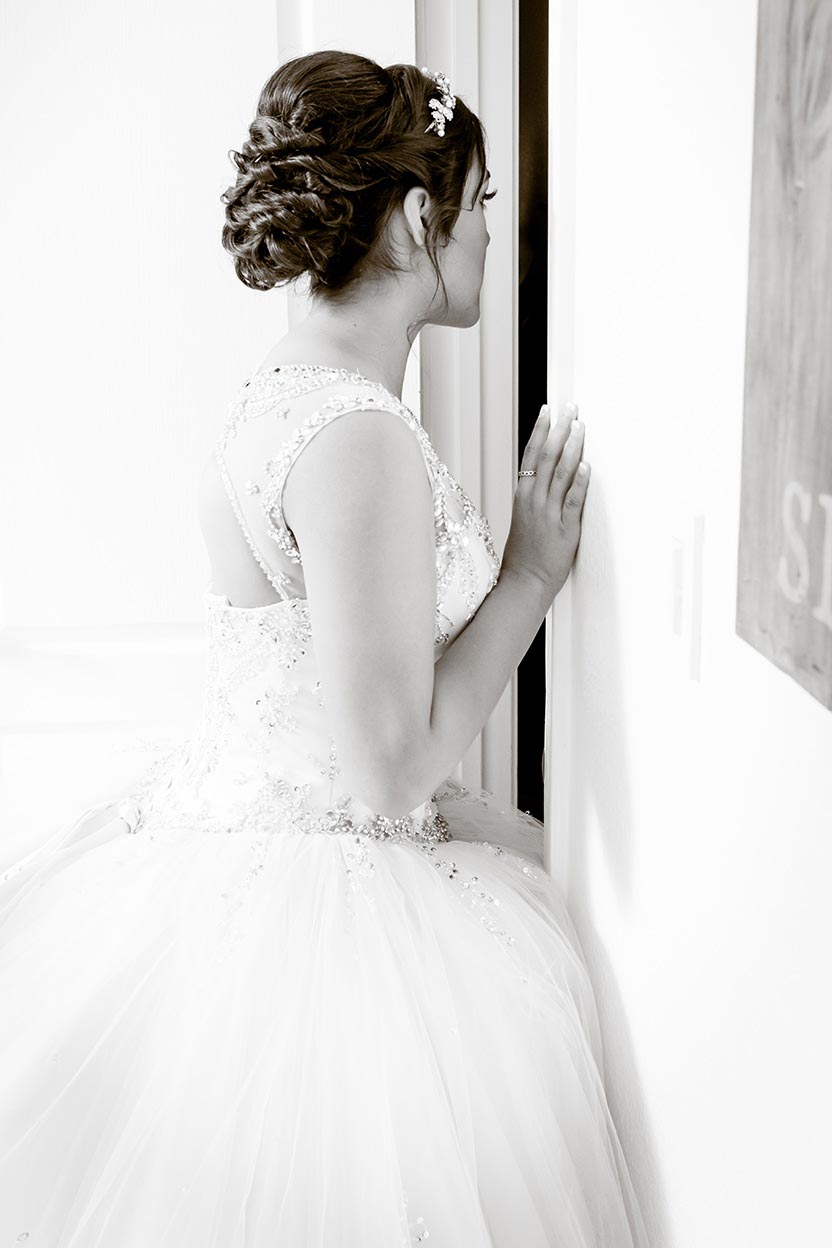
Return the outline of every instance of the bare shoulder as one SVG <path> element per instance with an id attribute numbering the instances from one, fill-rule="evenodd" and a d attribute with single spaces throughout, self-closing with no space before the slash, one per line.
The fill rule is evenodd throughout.
<path id="1" fill-rule="evenodd" d="M 344 498 L 362 494 L 371 488 L 378 495 L 390 493 L 400 489 L 422 491 L 426 488 L 423 454 L 415 431 L 404 418 L 382 408 L 364 407 L 344 412 L 321 428 L 298 457 L 285 483 L 283 503 L 287 520 L 291 526 L 290 514 L 336 496 Z"/>

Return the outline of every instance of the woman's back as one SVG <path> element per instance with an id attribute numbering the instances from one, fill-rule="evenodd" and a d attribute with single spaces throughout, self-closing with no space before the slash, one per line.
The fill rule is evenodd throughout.
<path id="1" fill-rule="evenodd" d="M 436 645 L 439 652 L 472 616 L 497 578 L 499 566 L 488 523 L 437 456 L 421 424 L 402 402 L 380 385 L 349 371 L 312 365 L 291 365 L 255 372 L 233 401 L 224 433 L 204 468 L 200 496 L 200 517 L 212 571 L 212 589 L 238 605 L 262 605 L 285 597 L 305 597 L 301 554 L 283 513 L 283 491 L 291 468 L 313 437 L 343 414 L 364 409 L 385 410 L 401 418 L 412 431 L 421 447 L 434 501 L 437 578 Z"/>
<path id="2" fill-rule="evenodd" d="M 374 836 L 445 839 L 446 827 L 428 793 L 413 811 L 396 819 L 383 818 L 347 788 L 326 704 L 327 692 L 316 661 L 312 624 L 304 585 L 301 553 L 282 513 L 283 490 L 291 468 L 311 439 L 343 414 L 371 406 L 403 420 L 420 444 L 433 493 L 437 573 L 436 658 L 465 624 L 496 579 L 497 566 L 487 523 L 438 459 L 418 421 L 402 403 L 384 389 L 356 375 L 306 365 L 255 373 L 232 404 L 227 426 L 204 473 L 201 494 L 201 518 L 212 565 L 213 589 L 208 595 L 209 678 L 201 727 L 165 791 L 158 817 L 168 819 L 175 800 L 178 820 L 204 826 L 265 817 L 280 805 L 296 824 L 317 830 L 369 830 Z M 145 819 L 152 818 L 149 793 L 144 798 Z M 229 587 L 242 599 L 231 602 Z M 263 603 L 246 601 L 256 594 Z"/>

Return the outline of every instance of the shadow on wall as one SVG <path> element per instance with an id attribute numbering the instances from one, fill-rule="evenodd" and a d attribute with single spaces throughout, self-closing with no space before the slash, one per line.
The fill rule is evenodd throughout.
<path id="1" fill-rule="evenodd" d="M 569 905 L 591 973 L 601 1024 L 606 1067 L 608 1099 L 630 1169 L 653 1248 L 673 1248 L 660 1159 L 648 1116 L 629 1023 L 627 1005 L 620 992 L 614 965 L 594 926 L 590 909 L 584 904 L 590 890 L 586 832 L 594 809 L 604 863 L 622 907 L 630 903 L 633 885 L 634 807 L 626 725 L 626 698 L 620 677 L 625 665 L 614 560 L 605 555 L 604 569 L 589 572 L 590 581 L 603 580 L 604 611 L 581 612 L 582 628 L 574 632 L 574 648 L 571 657 L 576 687 L 583 691 L 574 704 L 574 718 L 569 730 L 574 740 L 592 741 L 592 757 L 584 770 L 576 758 L 574 781 L 573 830 L 569 847 Z M 594 531 L 583 548 L 583 567 L 616 546 L 603 494 L 596 484 L 591 515 L 586 518 Z"/>

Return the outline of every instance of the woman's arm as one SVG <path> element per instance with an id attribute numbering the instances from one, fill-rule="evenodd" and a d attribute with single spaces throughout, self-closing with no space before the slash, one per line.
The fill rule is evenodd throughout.
<path id="1" fill-rule="evenodd" d="M 411 428 L 387 411 L 347 411 L 320 431 L 297 458 L 287 478 L 283 500 L 285 516 L 302 553 L 314 648 L 347 788 L 376 812 L 395 818 L 415 808 L 445 780 L 483 726 L 544 619 L 553 595 L 545 580 L 528 571 L 505 569 L 471 621 L 435 664 L 433 651 L 436 583 L 433 498 L 421 448 Z"/>
<path id="2" fill-rule="evenodd" d="M 422 721 L 421 734 L 410 755 L 403 763 L 399 778 L 403 789 L 401 801 L 406 804 L 416 794 L 422 794 L 410 803 L 410 809 L 444 781 L 485 724 L 540 627 L 553 599 L 538 579 L 505 568 L 472 619 L 435 664 L 433 699 L 428 723 Z"/>

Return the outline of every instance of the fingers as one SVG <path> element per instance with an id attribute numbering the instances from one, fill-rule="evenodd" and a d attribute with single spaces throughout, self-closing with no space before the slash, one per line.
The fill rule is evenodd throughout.
<path id="1" fill-rule="evenodd" d="M 582 422 L 575 420 L 570 423 L 569 432 L 564 443 L 559 459 L 554 468 L 550 488 L 558 496 L 563 507 L 566 495 L 573 483 L 582 454 L 584 437 L 584 427 Z"/>
<path id="2" fill-rule="evenodd" d="M 581 519 L 590 477 L 590 466 L 588 462 L 581 460 L 577 468 L 571 484 L 564 498 L 562 515 L 564 519 Z"/>
<path id="3" fill-rule="evenodd" d="M 520 466 L 520 470 L 531 470 L 536 469 L 539 454 L 548 434 L 550 421 L 549 406 L 545 404 L 541 407 L 531 434 L 524 451 Z M 532 482 L 533 478 L 520 478 L 521 481 L 527 480 Z"/>
<path id="4" fill-rule="evenodd" d="M 573 414 L 577 416 L 577 404 L 568 404 L 558 422 L 552 426 L 538 456 L 536 483 L 546 495 L 554 488 L 561 503 L 577 466 L 583 441 L 583 425 L 573 420 Z"/>
<path id="5" fill-rule="evenodd" d="M 577 404 L 567 403 L 560 417 L 555 422 L 551 422 L 551 408 L 546 403 L 542 406 L 523 454 L 520 469 L 524 471 L 533 470 L 537 472 L 537 477 L 520 477 L 519 483 L 535 484 L 548 490 L 555 465 L 568 435 L 571 419 L 578 414 Z"/>

